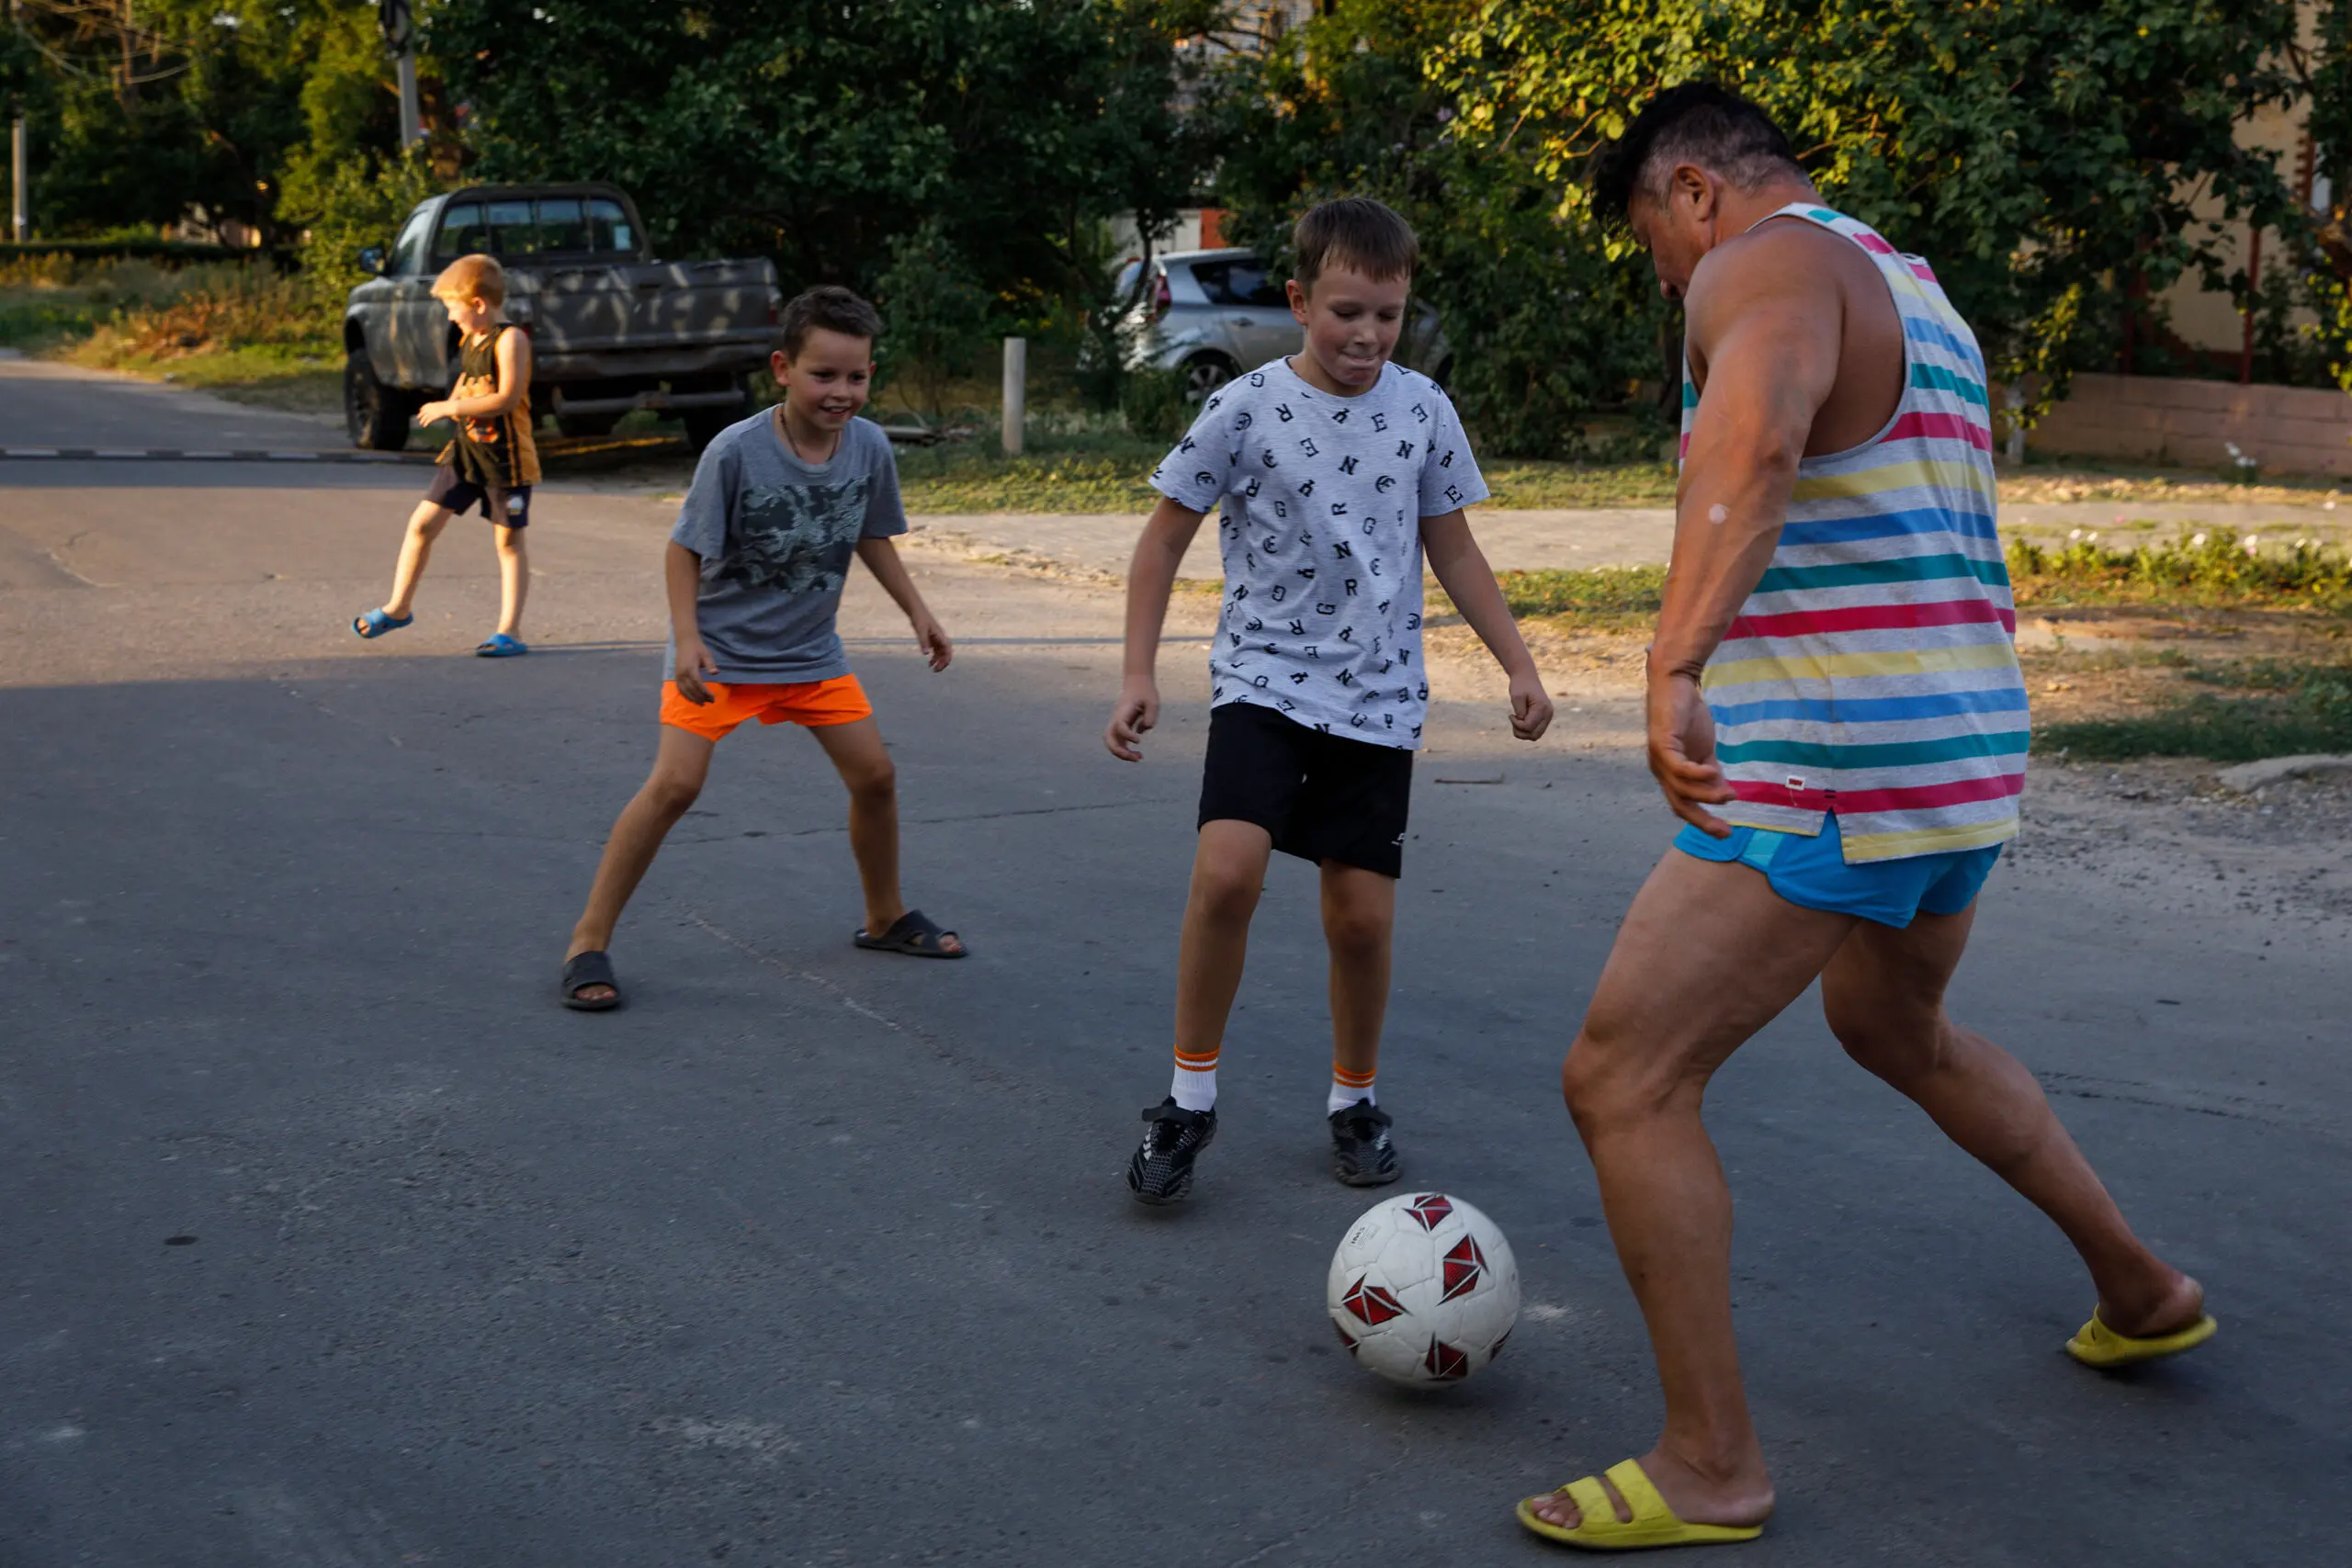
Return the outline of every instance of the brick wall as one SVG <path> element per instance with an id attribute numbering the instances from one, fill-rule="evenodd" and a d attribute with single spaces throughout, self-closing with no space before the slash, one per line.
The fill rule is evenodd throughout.
<path id="1" fill-rule="evenodd" d="M 2231 461 L 2226 444 L 2233 443 L 2267 472 L 2352 476 L 2352 396 L 2324 390 L 2167 378 L 2077 375 L 2069 397 L 2029 434 L 2030 447 L 2041 455 L 2098 457 L 2218 469 Z"/>

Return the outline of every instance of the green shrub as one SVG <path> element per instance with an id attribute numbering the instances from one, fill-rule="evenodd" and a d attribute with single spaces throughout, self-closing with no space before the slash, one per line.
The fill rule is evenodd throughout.
<path id="1" fill-rule="evenodd" d="M 1120 410 L 1131 434 L 1166 446 L 1171 446 L 1184 435 L 1200 413 L 1200 406 L 1189 397 L 1185 375 L 1180 370 L 1147 369 L 1129 371 L 1119 389 Z"/>
<path id="2" fill-rule="evenodd" d="M 922 414 L 934 423 L 944 419 L 947 387 L 974 371 L 991 338 L 990 299 L 948 238 L 944 222 L 930 218 L 891 245 L 891 264 L 876 281 L 876 295 L 886 325 L 877 354 L 885 377 L 900 379 Z"/>
<path id="3" fill-rule="evenodd" d="M 0 272 L 17 261 L 54 257 L 86 263 L 135 259 L 151 262 L 188 263 L 251 260 L 265 253 L 217 244 L 140 237 L 136 238 L 65 241 L 0 242 Z"/>

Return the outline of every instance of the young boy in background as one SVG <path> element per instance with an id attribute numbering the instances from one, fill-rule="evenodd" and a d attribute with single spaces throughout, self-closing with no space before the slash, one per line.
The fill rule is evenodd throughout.
<path id="1" fill-rule="evenodd" d="M 413 594 L 436 539 L 452 516 L 476 508 L 492 524 L 501 571 L 501 612 L 497 629 L 474 650 L 481 657 L 513 657 L 529 653 L 518 632 L 529 581 L 525 538 L 532 490 L 540 478 L 528 397 L 533 355 L 528 335 L 504 321 L 505 278 L 497 259 L 478 254 L 461 257 L 437 276 L 432 291 L 461 334 L 459 376 L 447 399 L 423 404 L 415 417 L 421 426 L 448 418 L 457 422 L 453 439 L 439 456 L 432 483 L 412 514 L 397 563 L 392 594 L 384 605 L 354 618 L 352 628 L 362 639 L 379 637 L 412 624 Z"/>
<path id="2" fill-rule="evenodd" d="M 815 737 L 850 792 L 849 838 L 863 886 L 865 923 L 853 937 L 859 947 L 946 960 L 965 956 L 960 939 L 901 903 L 894 767 L 834 626 L 852 557 L 863 562 L 908 617 L 934 672 L 948 668 L 953 650 L 889 541 L 906 529 L 892 451 L 881 427 L 855 416 L 868 399 L 880 321 L 871 306 L 845 288 L 812 288 L 785 307 L 772 366 L 785 401 L 724 431 L 704 453 L 667 547 L 665 572 L 673 630 L 657 757 L 650 778 L 616 821 L 566 956 L 560 996 L 567 1008 L 605 1011 L 622 1001 L 606 951 L 621 911 L 670 830 L 699 795 L 716 744 L 746 721 L 800 724 Z"/>
<path id="3" fill-rule="evenodd" d="M 1337 1178 L 1351 1186 L 1387 1183 L 1400 1171 L 1374 1083 L 1390 979 L 1392 934 L 1412 771 L 1429 697 L 1421 653 L 1422 559 L 1509 676 L 1513 734 L 1532 742 L 1548 727 L 1553 707 L 1464 513 L 1488 494 L 1450 400 L 1431 380 L 1391 364 L 1418 257 L 1417 237 L 1398 215 L 1375 200 L 1351 198 L 1317 206 L 1295 228 L 1296 272 L 1286 291 L 1306 337 L 1302 350 L 1221 387 L 1151 479 L 1161 494 L 1129 569 L 1124 687 L 1104 737 L 1112 754 L 1132 762 L 1159 712 L 1155 658 L 1176 570 L 1205 512 L 1221 505 L 1225 599 L 1211 660 L 1212 699 L 1196 854 L 1180 948 L 1173 1082 L 1127 1168 L 1126 1181 L 1139 1201 L 1162 1205 L 1188 1196 L 1196 1157 L 1216 1134 L 1216 1066 L 1272 851 L 1318 863 L 1335 1053 L 1328 1111 Z"/>

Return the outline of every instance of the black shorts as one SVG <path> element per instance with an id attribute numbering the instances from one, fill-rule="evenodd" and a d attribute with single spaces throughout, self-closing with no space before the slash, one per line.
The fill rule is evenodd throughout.
<path id="1" fill-rule="evenodd" d="M 1198 822 L 1224 819 L 1249 821 L 1268 830 L 1276 850 L 1319 863 L 1327 859 L 1398 878 L 1408 814 L 1413 752 L 1307 728 L 1267 706 L 1235 701 L 1212 709 Z"/>
<path id="2" fill-rule="evenodd" d="M 494 519 L 495 512 L 489 489 L 461 477 L 453 464 L 439 464 L 424 499 L 460 515 L 478 506 L 484 519 Z M 505 525 L 514 528 L 527 527 L 532 487 L 525 485 L 505 491 L 506 513 Z"/>

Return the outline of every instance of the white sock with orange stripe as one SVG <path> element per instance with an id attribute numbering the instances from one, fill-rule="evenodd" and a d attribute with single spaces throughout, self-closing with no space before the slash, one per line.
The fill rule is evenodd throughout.
<path id="1" fill-rule="evenodd" d="M 1213 1049 L 1204 1055 L 1188 1055 L 1180 1050 L 1175 1053 L 1175 1067 L 1170 1093 L 1179 1107 L 1184 1110 L 1204 1112 L 1213 1110 L 1216 1095 L 1216 1072 L 1218 1052 Z"/>
<path id="2" fill-rule="evenodd" d="M 1375 1071 L 1356 1072 L 1334 1062 L 1332 1085 L 1327 1101 L 1327 1116 L 1362 1100 L 1376 1102 L 1374 1089 Z"/>

